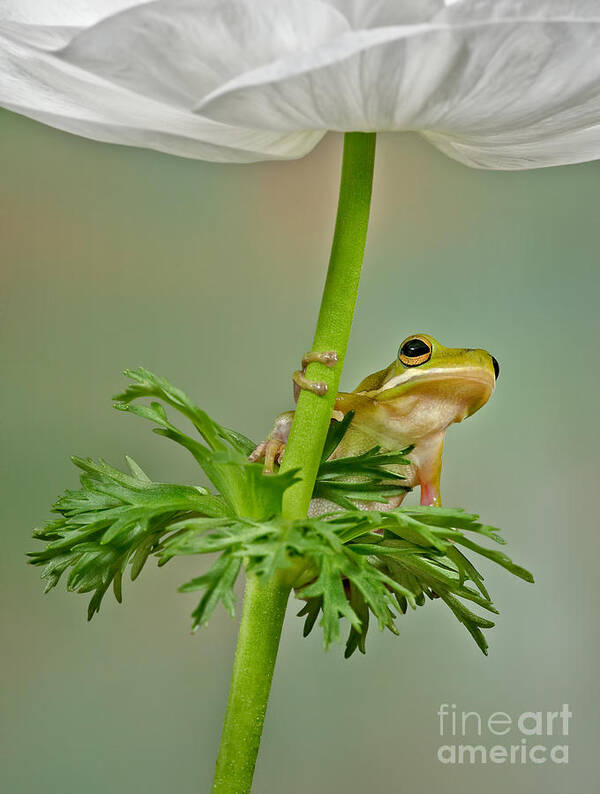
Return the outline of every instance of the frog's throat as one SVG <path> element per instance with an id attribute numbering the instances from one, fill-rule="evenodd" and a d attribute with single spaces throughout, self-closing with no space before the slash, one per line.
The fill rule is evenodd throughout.
<path id="1" fill-rule="evenodd" d="M 450 380 L 467 381 L 473 381 L 485 386 L 492 392 L 495 385 L 495 379 L 492 371 L 484 367 L 471 367 L 430 368 L 422 370 L 416 369 L 410 369 L 394 377 L 377 390 L 377 400 L 385 399 L 385 392 L 410 383 L 416 383 L 421 380 L 434 381 Z M 363 392 L 369 395 L 370 392 Z"/>

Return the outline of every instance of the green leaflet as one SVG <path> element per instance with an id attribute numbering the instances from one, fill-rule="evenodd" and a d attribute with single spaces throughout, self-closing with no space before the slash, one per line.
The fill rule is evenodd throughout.
<path id="1" fill-rule="evenodd" d="M 246 516 L 261 517 L 275 514 L 280 508 L 283 491 L 296 481 L 296 473 L 292 471 L 284 475 L 275 474 L 268 478 L 262 475 L 262 465 L 249 463 L 247 456 L 255 445 L 243 435 L 224 427 L 213 420 L 203 411 L 192 403 L 185 393 L 174 387 L 167 380 L 141 368 L 124 372 L 134 381 L 124 392 L 115 396 L 116 408 L 149 420 L 158 425 L 155 432 L 177 442 L 191 453 L 202 468 L 216 490 L 232 511 Z M 196 439 L 183 432 L 169 421 L 164 407 L 161 402 L 177 410 L 192 423 L 201 439 Z M 146 397 L 156 398 L 149 406 L 134 404 L 138 399 Z"/>
<path id="2" fill-rule="evenodd" d="M 242 563 L 242 559 L 233 555 L 229 552 L 224 552 L 217 561 L 207 573 L 192 580 L 179 588 L 179 592 L 189 592 L 199 590 L 205 590 L 198 606 L 192 614 L 194 631 L 198 627 L 206 624 L 215 608 L 220 601 L 231 616 L 234 617 L 234 605 L 235 601 L 234 586 Z"/>
<path id="3" fill-rule="evenodd" d="M 52 509 L 58 516 L 33 534 L 46 548 L 29 554 L 31 564 L 45 566 L 42 575 L 48 591 L 66 575 L 67 589 L 92 594 L 87 617 L 98 611 L 103 597 L 111 584 L 117 601 L 122 600 L 122 579 L 129 566 L 131 579 L 136 579 L 151 555 L 162 565 L 179 555 L 216 554 L 209 571 L 180 587 L 181 592 L 201 591 L 201 600 L 192 615 L 194 629 L 205 624 L 219 602 L 233 616 L 235 599 L 234 589 L 241 567 L 267 579 L 285 568 L 300 598 L 307 602 L 299 614 L 305 617 L 304 636 L 320 624 L 325 647 L 340 640 L 342 623 L 349 627 L 345 655 L 366 651 L 366 634 L 372 622 L 397 634 L 396 617 L 434 598 L 443 602 L 470 633 L 484 653 L 488 651 L 483 632 L 494 624 L 466 607 L 469 602 L 488 612 L 497 612 L 478 569 L 460 548 L 485 558 L 527 581 L 533 581 L 531 574 L 500 551 L 481 545 L 479 538 L 504 543 L 497 530 L 478 522 L 478 516 L 454 508 L 406 507 L 385 512 L 357 510 L 354 501 L 382 503 L 406 490 L 401 477 L 388 467 L 406 464 L 410 448 L 394 453 L 383 453 L 376 447 L 359 456 L 328 461 L 353 419 L 349 413 L 341 423 L 332 420 L 313 496 L 329 499 L 343 509 L 325 516 L 286 522 L 280 515 L 283 492 L 297 480 L 297 473 L 264 475 L 260 464 L 250 463 L 246 457 L 255 445 L 246 437 L 215 422 L 169 382 L 141 368 L 125 373 L 134 381 L 117 399 L 117 408 L 154 422 L 156 432 L 180 444 L 191 453 L 215 488 L 214 494 L 202 487 L 152 482 L 134 460 L 127 458 L 128 474 L 101 461 L 73 458 L 80 473 L 81 488 L 64 492 Z M 191 425 L 192 436 L 176 427 L 168 417 L 165 407 L 180 413 Z M 137 402 L 149 398 L 149 405 Z"/>
<path id="4" fill-rule="evenodd" d="M 34 537 L 47 543 L 45 550 L 29 554 L 32 564 L 45 566 L 42 576 L 48 590 L 56 585 L 64 573 L 68 572 L 67 587 L 71 590 L 94 593 L 90 603 L 89 618 L 99 609 L 103 595 L 112 582 L 117 600 L 121 600 L 121 579 L 128 563 L 132 561 L 132 579 L 138 575 L 149 555 L 156 550 L 162 537 L 170 531 L 170 525 L 185 517 L 209 516 L 212 520 L 231 515 L 223 501 L 202 488 L 151 482 L 138 465 L 128 458 L 130 476 L 103 462 L 74 458 L 74 463 L 82 470 L 80 491 L 67 490 L 51 509 L 60 516 L 35 532 Z"/>
<path id="5" fill-rule="evenodd" d="M 403 476 L 388 468 L 394 465 L 409 465 L 410 461 L 405 457 L 412 450 L 412 446 L 395 453 L 383 452 L 376 446 L 358 456 L 328 460 L 339 444 L 352 421 L 355 412 L 349 411 L 341 422 L 332 420 L 326 440 L 312 497 L 328 499 L 347 510 L 356 509 L 353 501 L 387 503 L 388 499 L 410 490 L 402 484 Z"/>

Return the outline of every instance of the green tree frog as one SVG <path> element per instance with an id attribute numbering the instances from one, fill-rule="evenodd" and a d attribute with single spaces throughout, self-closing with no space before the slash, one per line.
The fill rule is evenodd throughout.
<path id="1" fill-rule="evenodd" d="M 473 414 L 487 402 L 493 392 L 499 373 L 499 364 L 493 356 L 483 349 L 446 348 L 430 335 L 419 333 L 407 337 L 400 346 L 397 357 L 388 367 L 368 376 L 350 393 L 338 392 L 333 417 L 340 420 L 349 410 L 355 411 L 353 420 L 332 458 L 360 454 L 378 444 L 384 451 L 397 451 L 413 444 L 410 467 L 402 467 L 400 472 L 405 478 L 403 484 L 410 488 L 419 485 L 421 505 L 441 505 L 440 479 L 444 438 L 447 427 Z M 265 471 L 273 471 L 274 464 L 281 461 L 295 412 L 288 411 L 278 416 L 267 439 L 253 451 L 250 460 L 265 460 Z M 321 395 L 326 389 L 325 384 L 306 381 L 302 371 L 295 374 L 296 396 L 299 388 L 307 388 Z M 316 360 L 333 367 L 338 360 L 334 351 L 324 353 L 308 353 L 303 360 L 303 365 Z M 404 497 L 403 493 L 386 505 L 387 509 L 398 506 Z"/>

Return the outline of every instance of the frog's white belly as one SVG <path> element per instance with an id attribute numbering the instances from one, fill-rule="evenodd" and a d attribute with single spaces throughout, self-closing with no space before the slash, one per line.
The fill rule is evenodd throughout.
<path id="1" fill-rule="evenodd" d="M 400 506 L 406 494 L 405 492 L 401 492 L 397 497 L 390 498 L 389 502 L 373 502 L 355 501 L 356 507 L 361 510 L 371 510 L 375 511 L 386 512 Z M 328 513 L 339 512 L 344 509 L 339 505 L 327 499 L 321 498 L 311 500 L 308 513 L 308 517 L 314 517 Z"/>

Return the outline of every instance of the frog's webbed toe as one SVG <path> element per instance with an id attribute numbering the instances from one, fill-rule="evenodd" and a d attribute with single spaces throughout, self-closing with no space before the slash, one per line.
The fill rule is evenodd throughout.
<path id="1" fill-rule="evenodd" d="M 312 381 L 306 378 L 305 373 L 307 367 L 310 363 L 317 362 L 331 368 L 335 366 L 338 362 L 338 356 L 336 351 L 330 351 L 320 352 L 310 351 L 303 356 L 302 361 L 302 368 L 294 373 L 293 378 L 294 399 L 297 401 L 301 390 L 304 389 L 312 392 L 320 396 L 327 395 L 328 387 L 324 381 Z"/>

